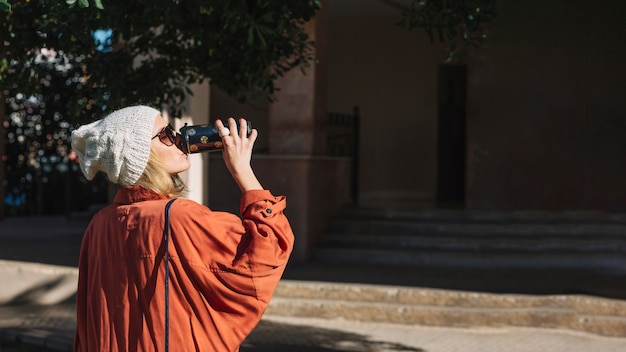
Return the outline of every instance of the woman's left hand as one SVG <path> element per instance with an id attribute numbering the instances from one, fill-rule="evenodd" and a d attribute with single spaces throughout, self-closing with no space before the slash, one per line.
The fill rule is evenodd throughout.
<path id="1" fill-rule="evenodd" d="M 220 133 L 224 147 L 222 152 L 224 161 L 227 168 L 238 185 L 242 192 L 255 189 L 263 189 L 263 188 L 253 172 L 251 165 L 251 158 L 253 149 L 258 133 L 256 129 L 252 129 L 249 137 L 247 134 L 247 121 L 241 117 L 239 120 L 239 127 L 237 127 L 237 121 L 231 117 L 227 119 L 229 134 L 222 130 L 226 127 L 221 120 L 217 120 L 215 124 L 217 129 Z"/>

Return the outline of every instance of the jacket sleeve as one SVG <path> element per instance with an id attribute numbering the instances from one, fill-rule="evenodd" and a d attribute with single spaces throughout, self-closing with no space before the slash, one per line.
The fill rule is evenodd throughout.
<path id="1" fill-rule="evenodd" d="M 243 220 L 243 224 L 246 229 L 247 240 L 242 242 L 240 250 L 244 255 L 240 258 L 249 260 L 250 269 L 254 279 L 258 298 L 268 302 L 270 297 L 282 274 L 293 248 L 294 238 L 290 225 L 284 213 L 286 206 L 286 200 L 284 196 L 274 197 L 267 191 L 247 191 L 241 198 L 240 210 Z M 280 271 L 280 275 L 276 275 L 276 271 Z"/>
<path id="2" fill-rule="evenodd" d="M 264 311 L 282 275 L 293 248 L 294 236 L 284 212 L 286 201 L 284 196 L 274 197 L 267 189 L 244 192 L 241 199 L 241 218 L 232 213 L 216 212 L 190 201 L 185 201 L 172 207 L 172 224 L 173 240 L 176 244 L 176 254 L 192 279 L 197 289 L 203 292 L 206 298 L 215 309 L 235 312 L 240 309 L 249 309 L 253 306 Z M 182 232 L 186 233 L 185 239 L 176 235 Z"/>

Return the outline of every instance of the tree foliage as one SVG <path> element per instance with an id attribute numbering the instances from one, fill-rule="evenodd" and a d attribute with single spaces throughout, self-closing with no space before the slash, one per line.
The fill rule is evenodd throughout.
<path id="1" fill-rule="evenodd" d="M 318 1 L 262 0 L 109 0 L 103 4 L 98 0 L 89 2 L 85 0 L 68 0 L 67 4 L 57 0 L 14 1 L 11 10 L 1 15 L 0 42 L 4 43 L 0 57 L 0 83 L 5 93 L 8 88 L 17 87 L 26 95 L 38 93 L 48 74 L 36 61 L 43 49 L 54 49 L 55 59 L 61 64 L 81 68 L 67 82 L 81 81 L 68 105 L 69 117 L 79 121 L 93 118 L 95 106 L 110 110 L 138 102 L 169 107 L 176 116 L 181 102 L 190 92 L 187 86 L 210 78 L 211 83 L 237 99 L 244 100 L 251 95 L 261 95 L 270 98 L 276 89 L 275 80 L 289 70 L 296 68 L 306 69 L 313 60 L 312 43 L 303 29 L 303 24 L 313 18 L 320 6 Z M 106 33 L 111 29 L 111 36 L 103 41 L 95 40 L 94 33 Z"/>
<path id="2" fill-rule="evenodd" d="M 436 39 L 448 44 L 449 48 L 447 61 L 463 61 L 465 53 L 468 47 L 476 47 L 487 37 L 486 25 L 493 20 L 495 14 L 496 0 L 412 0 L 410 7 L 402 7 L 402 18 L 399 25 L 410 30 L 418 28 L 424 30 L 428 35 L 432 43 Z M 394 0 L 382 0 L 389 3 Z"/>
<path id="3" fill-rule="evenodd" d="M 100 190 L 106 190 L 106 181 L 101 175 L 93 182 L 86 181 L 70 151 L 70 135 L 72 127 L 65 118 L 64 112 L 68 102 L 80 84 L 80 80 L 73 79 L 81 67 L 61 66 L 52 51 L 45 50 L 36 62 L 42 72 L 46 72 L 45 81 L 40 88 L 40 93 L 28 96 L 20 92 L 19 87 L 11 89 L 6 100 L 6 119 L 3 125 L 6 141 L 3 157 L 5 172 L 2 184 L 5 190 L 5 209 L 9 215 L 42 214 L 61 214 L 67 211 L 82 209 L 91 202 L 106 201 L 106 195 Z M 71 192 L 72 203 L 60 201 L 68 197 Z"/>
<path id="4" fill-rule="evenodd" d="M 3 11 L 7 12 L 11 10 L 11 7 L 7 0 L 0 0 L 0 11 Z"/>

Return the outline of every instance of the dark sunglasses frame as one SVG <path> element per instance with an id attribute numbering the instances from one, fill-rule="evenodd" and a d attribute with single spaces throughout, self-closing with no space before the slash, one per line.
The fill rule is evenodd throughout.
<path id="1" fill-rule="evenodd" d="M 177 138 L 176 137 L 177 132 L 174 129 L 171 125 L 172 124 L 169 124 L 165 127 L 154 136 L 153 135 L 152 139 L 159 138 L 160 142 L 167 146 L 171 146 L 171 145 L 175 144 Z"/>

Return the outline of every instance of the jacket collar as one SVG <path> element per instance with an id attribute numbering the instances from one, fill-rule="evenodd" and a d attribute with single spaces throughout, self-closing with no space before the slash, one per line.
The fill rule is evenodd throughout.
<path id="1" fill-rule="evenodd" d="M 123 204 L 129 204 L 142 201 L 153 200 L 165 199 L 169 198 L 165 195 L 159 194 L 153 191 L 144 188 L 140 186 L 126 186 L 118 189 L 116 194 L 114 198 L 114 203 Z"/>

